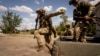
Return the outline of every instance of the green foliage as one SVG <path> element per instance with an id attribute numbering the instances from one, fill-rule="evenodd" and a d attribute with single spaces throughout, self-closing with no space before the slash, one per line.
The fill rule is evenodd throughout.
<path id="1" fill-rule="evenodd" d="M 67 16 L 63 14 L 64 15 L 59 16 L 61 17 L 63 21 L 61 22 L 60 23 L 56 28 L 57 34 L 59 35 L 63 35 L 66 28 L 67 18 Z"/>
<path id="2" fill-rule="evenodd" d="M 96 27 L 96 24 L 90 24 L 87 30 L 87 35 L 91 35 L 90 36 L 94 35 Z"/>
<path id="3" fill-rule="evenodd" d="M 31 29 L 30 32 L 32 34 L 34 34 L 35 29 Z"/>
<path id="4" fill-rule="evenodd" d="M 19 26 L 21 22 L 21 18 L 19 18 L 19 15 L 17 15 L 11 12 L 7 11 L 7 13 L 6 11 L 4 15 L 2 15 L 2 21 L 3 25 L 1 27 L 2 32 L 5 33 L 18 33 L 20 31 L 16 31 L 18 30 L 15 28 Z"/>
<path id="5" fill-rule="evenodd" d="M 64 33 L 62 32 L 64 32 L 66 28 L 63 22 L 61 22 L 59 26 L 56 27 L 56 30 L 59 36 L 60 35 Z"/>

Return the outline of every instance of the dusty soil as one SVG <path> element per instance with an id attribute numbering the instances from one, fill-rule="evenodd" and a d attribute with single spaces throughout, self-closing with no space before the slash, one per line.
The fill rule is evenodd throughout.
<path id="1" fill-rule="evenodd" d="M 34 35 L 26 34 L 1 34 L 0 32 L 0 56 L 51 56 L 51 54 L 50 54 L 48 49 L 46 46 L 42 51 L 38 52 L 37 51 L 38 47 L 36 39 L 32 38 L 34 37 Z"/>

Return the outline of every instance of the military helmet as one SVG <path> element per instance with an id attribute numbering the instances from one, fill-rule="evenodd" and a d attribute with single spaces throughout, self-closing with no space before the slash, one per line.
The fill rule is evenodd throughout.
<path id="1" fill-rule="evenodd" d="M 45 13 L 45 10 L 42 8 L 41 8 L 37 10 L 36 13 Z"/>
<path id="2" fill-rule="evenodd" d="M 76 3 L 80 0 L 70 0 L 69 3 L 69 5 L 73 5 L 71 4 Z"/>
<path id="3" fill-rule="evenodd" d="M 66 27 L 69 28 L 71 27 L 70 24 L 66 24 Z"/>

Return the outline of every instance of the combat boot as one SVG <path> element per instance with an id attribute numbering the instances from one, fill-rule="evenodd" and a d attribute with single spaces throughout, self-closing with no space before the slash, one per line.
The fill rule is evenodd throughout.
<path id="1" fill-rule="evenodd" d="M 46 45 L 52 55 L 52 47 L 53 49 L 52 45 L 47 43 Z"/>

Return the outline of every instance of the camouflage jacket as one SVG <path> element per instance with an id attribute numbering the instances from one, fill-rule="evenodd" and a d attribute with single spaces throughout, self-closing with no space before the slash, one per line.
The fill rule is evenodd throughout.
<path id="1" fill-rule="evenodd" d="M 78 5 L 78 7 L 77 5 L 73 12 L 74 15 L 73 16 L 83 17 L 87 15 L 88 16 L 92 16 L 92 15 L 94 11 L 94 9 L 95 7 L 88 2 L 86 1 L 81 1 Z M 75 17 L 74 19 L 76 19 Z"/>
<path id="2" fill-rule="evenodd" d="M 37 16 L 36 21 L 36 25 L 38 22 L 39 20 L 39 28 L 46 27 L 52 27 L 52 21 L 51 17 L 52 17 L 65 13 L 61 11 L 52 13 L 48 14 L 45 14 L 41 16 Z M 35 27 L 37 28 L 37 24 Z"/>

